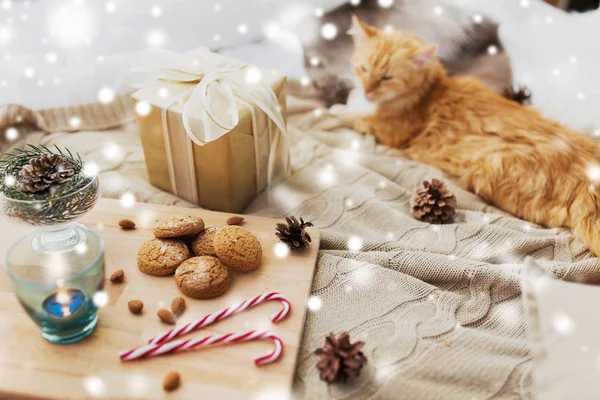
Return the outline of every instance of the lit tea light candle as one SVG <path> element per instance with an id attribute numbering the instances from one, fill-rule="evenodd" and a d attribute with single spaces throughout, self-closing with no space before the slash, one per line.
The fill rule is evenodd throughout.
<path id="1" fill-rule="evenodd" d="M 83 310 L 85 302 L 85 296 L 83 292 L 77 289 L 61 289 L 46 298 L 43 303 L 43 308 L 50 316 L 64 320 L 69 320 L 77 317 L 77 313 Z"/>

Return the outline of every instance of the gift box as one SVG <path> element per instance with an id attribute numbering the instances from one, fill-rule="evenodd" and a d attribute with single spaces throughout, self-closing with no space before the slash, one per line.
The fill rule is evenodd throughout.
<path id="1" fill-rule="evenodd" d="M 289 171 L 289 149 L 286 138 L 286 103 L 285 77 L 212 52 L 205 48 L 200 48 L 184 54 L 180 54 L 161 50 L 149 50 L 141 53 L 135 64 L 127 74 L 127 81 L 138 89 L 133 95 L 138 117 L 138 126 L 151 184 L 207 209 L 230 212 L 240 212 L 265 188 L 286 176 Z"/>

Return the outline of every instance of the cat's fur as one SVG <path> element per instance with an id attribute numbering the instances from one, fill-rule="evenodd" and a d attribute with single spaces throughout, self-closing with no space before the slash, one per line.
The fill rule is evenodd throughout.
<path id="1" fill-rule="evenodd" d="M 440 45 L 439 57 L 450 75 L 477 77 L 499 94 L 512 84 L 512 72 L 509 59 L 505 53 L 498 37 L 498 24 L 484 16 L 479 23 L 474 22 L 472 14 L 468 12 L 436 0 L 396 0 L 390 8 L 380 7 L 378 0 L 363 0 L 356 6 L 347 3 L 328 12 L 320 19 L 318 24 L 312 24 L 303 19 L 301 25 L 294 28 L 304 47 L 305 67 L 327 106 L 338 103 L 345 103 L 349 93 L 355 84 L 349 62 L 353 49 L 352 38 L 345 34 L 351 27 L 352 13 L 371 25 L 382 28 L 387 25 L 400 29 L 411 31 L 428 41 Z M 338 29 L 338 35 L 332 40 L 323 39 L 320 34 L 321 25 L 332 22 Z M 444 11 L 442 15 L 435 15 L 432 11 L 438 4 L 443 4 Z M 488 46 L 495 46 L 497 52 L 494 56 L 487 53 Z M 314 66 L 309 62 L 315 56 L 320 62 Z"/>
<path id="2" fill-rule="evenodd" d="M 356 46 L 352 61 L 354 70 L 360 79 L 368 99 L 378 104 L 375 114 L 355 121 L 355 127 L 358 131 L 375 135 L 379 142 L 400 149 L 409 158 L 433 165 L 460 180 L 465 187 L 500 208 L 526 220 L 550 227 L 570 226 L 595 254 L 600 256 L 600 151 L 593 140 L 575 132 L 557 122 L 542 117 L 537 110 L 512 102 L 493 92 L 476 80 L 467 78 L 449 77 L 442 65 L 435 56 L 435 48 L 409 32 L 397 31 L 387 34 L 355 19 L 357 26 L 355 37 Z"/>

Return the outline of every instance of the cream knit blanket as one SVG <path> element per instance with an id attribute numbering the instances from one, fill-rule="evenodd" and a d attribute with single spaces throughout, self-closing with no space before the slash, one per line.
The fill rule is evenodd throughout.
<path id="1" fill-rule="evenodd" d="M 394 150 L 375 144 L 372 139 L 342 128 L 339 121 L 296 84 L 291 83 L 288 124 L 292 140 L 293 174 L 288 180 L 258 198 L 248 209 L 249 213 L 275 217 L 292 214 L 314 222 L 322 231 L 321 251 L 312 290 L 312 295 L 296 372 L 295 391 L 298 399 L 441 399 L 450 400 L 531 398 L 532 363 L 525 328 L 519 281 L 524 258 L 529 255 L 561 279 L 600 282 L 600 263 L 566 229 L 544 229 L 507 215 L 486 204 L 476 196 L 449 184 L 458 198 L 459 210 L 454 224 L 434 226 L 416 221 L 411 214 L 410 199 L 423 180 L 434 177 L 447 179 L 437 170 L 426 165 L 404 159 Z M 54 134 L 33 133 L 26 140 L 68 147 L 92 158 L 100 164 L 103 196 L 117 197 L 127 190 L 133 192 L 139 201 L 184 205 L 188 204 L 147 184 L 143 155 L 127 98 L 123 97 L 110 106 L 89 105 L 29 113 L 27 120 Z M 344 385 L 327 385 L 319 380 L 314 350 L 323 345 L 326 334 L 348 331 L 353 339 L 366 341 L 365 353 L 369 360 L 359 378 Z M 30 111 L 16 107 L 5 107 L 0 119 L 5 125 Z M 81 116 L 81 128 L 87 129 L 75 134 L 64 133 L 73 114 Z M 86 130 L 120 126 L 102 131 Z"/>

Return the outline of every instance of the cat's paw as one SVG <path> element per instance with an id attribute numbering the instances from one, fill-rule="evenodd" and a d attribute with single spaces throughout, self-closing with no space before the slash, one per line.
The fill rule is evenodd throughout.
<path id="1" fill-rule="evenodd" d="M 350 113 L 347 106 L 344 104 L 334 104 L 329 108 L 329 112 L 333 115 L 343 118 L 347 117 Z"/>
<path id="2" fill-rule="evenodd" d="M 357 117 L 354 112 L 348 109 L 347 105 L 339 104 L 335 104 L 329 108 L 329 113 L 337 117 L 340 122 L 341 126 L 347 128 L 352 129 L 354 121 Z"/>
<path id="3" fill-rule="evenodd" d="M 366 119 L 364 119 L 360 118 L 362 119 L 357 119 L 353 121 L 353 129 L 357 132 L 363 134 L 367 134 L 372 133 L 372 124 Z"/>

